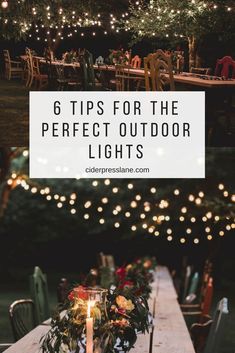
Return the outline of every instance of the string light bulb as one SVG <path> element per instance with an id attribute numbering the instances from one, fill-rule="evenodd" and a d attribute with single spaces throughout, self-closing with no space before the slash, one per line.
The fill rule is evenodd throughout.
<path id="1" fill-rule="evenodd" d="M 8 7 L 8 1 L 2 1 L 1 6 L 4 10 L 5 9 Z"/>

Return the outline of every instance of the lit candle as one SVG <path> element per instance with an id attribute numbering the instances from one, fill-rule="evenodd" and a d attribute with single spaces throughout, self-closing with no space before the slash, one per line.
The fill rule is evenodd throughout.
<path id="1" fill-rule="evenodd" d="M 91 303 L 92 302 L 88 301 L 87 319 L 86 320 L 86 353 L 93 353 L 93 318 L 91 316 Z"/>

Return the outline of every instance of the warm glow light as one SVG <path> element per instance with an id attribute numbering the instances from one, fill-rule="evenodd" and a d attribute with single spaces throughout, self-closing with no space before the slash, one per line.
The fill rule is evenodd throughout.
<path id="1" fill-rule="evenodd" d="M 105 198 L 101 198 L 103 199 L 101 200 L 103 204 L 107 204 L 108 202 L 108 198 L 107 197 L 103 197 Z"/>
<path id="2" fill-rule="evenodd" d="M 132 201 L 130 205 L 132 208 L 136 208 L 137 206 L 137 202 L 136 201 Z"/>
<path id="3" fill-rule="evenodd" d="M 110 179 L 105 179 L 104 184 L 108 186 L 109 184 L 110 186 Z"/>
<path id="4" fill-rule="evenodd" d="M 2 7 L 2 8 L 6 9 L 8 6 L 8 1 L 2 1 L 1 5 Z"/>

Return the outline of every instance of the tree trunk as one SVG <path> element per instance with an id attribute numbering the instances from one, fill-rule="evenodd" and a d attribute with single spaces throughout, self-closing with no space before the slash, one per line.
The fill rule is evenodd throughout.
<path id="1" fill-rule="evenodd" d="M 189 54 L 189 71 L 192 67 L 196 67 L 196 40 L 194 36 L 192 36 L 188 38 Z"/>

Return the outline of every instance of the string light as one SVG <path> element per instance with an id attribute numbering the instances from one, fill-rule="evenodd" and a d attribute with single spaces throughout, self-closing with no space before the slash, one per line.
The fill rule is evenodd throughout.
<path id="1" fill-rule="evenodd" d="M 8 6 L 8 1 L 2 1 L 1 5 L 3 9 L 6 9 Z"/>
<path id="2" fill-rule="evenodd" d="M 230 216 L 222 214 L 220 216 L 216 215 L 209 209 L 210 201 L 209 204 L 205 191 L 199 191 L 201 203 L 198 209 L 201 215 L 193 216 L 193 208 L 199 206 L 195 203 L 190 205 L 192 194 L 184 194 L 182 189 L 180 193 L 182 200 L 190 202 L 181 208 L 180 203 L 180 198 L 177 207 L 184 215 L 180 215 L 177 219 L 174 217 L 175 211 L 174 198 L 167 200 L 165 199 L 155 200 L 156 196 L 144 196 L 152 199 L 143 199 L 143 195 L 137 194 L 133 200 L 126 204 L 117 204 L 111 212 L 115 217 L 122 211 L 123 215 L 122 223 L 131 221 L 132 225 L 129 226 L 132 232 L 137 232 L 137 225 L 132 223 L 136 221 L 140 223 L 140 232 L 144 230 L 148 233 L 158 237 L 160 236 L 160 231 L 156 227 L 161 226 L 162 234 L 166 234 L 168 242 L 176 239 L 176 234 L 173 235 L 172 227 L 166 224 L 172 219 L 176 226 L 178 221 L 180 225 L 180 231 L 188 235 L 194 234 L 200 230 L 205 232 L 204 238 L 209 241 L 219 236 L 222 237 L 228 232 L 235 230 L 235 219 L 232 211 Z M 109 208 L 96 204 L 99 199 L 104 206 L 110 201 L 106 195 L 97 200 L 83 200 L 82 203 L 76 191 L 70 194 L 65 194 L 53 193 L 50 186 L 42 186 L 36 182 L 27 178 L 27 176 L 18 175 L 14 170 L 7 181 L 7 185 L 13 189 L 18 185 L 33 195 L 36 194 L 57 207 L 57 208 L 66 210 L 72 215 L 77 214 L 85 220 L 89 220 L 93 211 L 98 213 L 105 212 L 101 217 L 97 217 L 97 220 L 100 225 L 105 226 L 105 214 L 109 212 Z M 105 186 L 106 193 L 115 193 L 129 190 L 130 197 L 132 197 L 132 189 L 137 188 L 134 182 L 121 186 L 109 187 L 109 191 Z M 227 188 L 222 184 L 218 184 L 216 187 L 218 191 L 222 191 L 222 198 L 226 190 L 230 201 L 235 202 L 234 194 L 230 194 Z M 196 244 L 200 242 L 199 237 L 186 237 L 182 236 L 177 239 L 182 244 L 190 241 Z M 105 179 L 103 182 L 95 180 L 89 182 L 94 187 L 98 187 L 102 188 L 102 184 L 108 187 L 111 183 L 109 179 Z M 128 210 L 129 207 L 134 208 L 138 208 L 143 211 L 137 214 Z M 121 220 L 112 224 L 117 229 L 121 227 Z M 78 207 L 91 210 L 87 213 L 79 212 Z M 28 151 L 22 153 L 23 158 L 28 158 Z M 152 194 L 151 189 L 158 189 L 154 186 L 149 189 Z M 232 206 L 230 202 L 228 209 Z M 190 221 L 192 226 L 188 227 Z M 169 209 L 166 214 L 166 208 Z M 170 217 L 172 211 L 173 217 Z M 219 195 L 215 195 L 217 199 Z M 175 189 L 173 193 L 175 196 Z"/>

